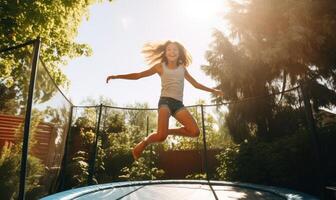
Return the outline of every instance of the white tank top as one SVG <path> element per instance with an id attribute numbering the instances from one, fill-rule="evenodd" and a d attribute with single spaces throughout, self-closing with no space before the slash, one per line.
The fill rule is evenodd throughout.
<path id="1" fill-rule="evenodd" d="M 177 68 L 173 69 L 168 68 L 165 63 L 162 63 L 162 67 L 161 84 L 161 97 L 170 97 L 178 100 L 183 102 L 183 98 L 184 80 L 185 70 L 183 66 L 178 66 Z"/>

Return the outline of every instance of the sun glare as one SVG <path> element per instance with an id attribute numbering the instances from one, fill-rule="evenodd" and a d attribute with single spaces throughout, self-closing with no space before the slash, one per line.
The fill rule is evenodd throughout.
<path id="1" fill-rule="evenodd" d="M 224 12 L 224 1 L 226 0 L 182 0 L 180 1 L 179 1 L 183 14 L 184 14 L 191 19 L 200 21 L 200 20 L 204 21 L 208 21 L 213 20 L 220 15 L 220 13 Z"/>

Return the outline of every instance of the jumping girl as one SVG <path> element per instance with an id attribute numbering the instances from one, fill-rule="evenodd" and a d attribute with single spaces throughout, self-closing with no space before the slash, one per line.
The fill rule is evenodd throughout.
<path id="1" fill-rule="evenodd" d="M 160 44 L 146 44 L 143 50 L 146 58 L 150 65 L 154 65 L 150 69 L 137 73 L 118 75 L 112 75 L 107 77 L 106 82 L 107 84 L 110 79 L 124 79 L 135 80 L 157 74 L 161 77 L 161 93 L 158 105 L 158 123 L 157 132 L 149 135 L 136 145 L 132 151 L 133 158 L 137 160 L 143 151 L 149 144 L 157 142 L 162 142 L 166 139 L 168 135 L 175 135 L 193 137 L 198 137 L 200 131 L 196 122 L 188 110 L 183 106 L 183 100 L 184 78 L 188 81 L 196 88 L 207 91 L 219 96 L 223 96 L 223 92 L 215 89 L 209 88 L 197 82 L 188 72 L 186 68 L 191 64 L 191 56 L 181 44 L 177 42 L 167 41 Z M 169 129 L 169 119 L 171 115 L 184 126 L 180 128 Z"/>

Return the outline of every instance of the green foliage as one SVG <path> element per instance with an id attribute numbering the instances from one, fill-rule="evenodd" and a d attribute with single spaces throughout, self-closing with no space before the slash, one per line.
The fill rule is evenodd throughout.
<path id="1" fill-rule="evenodd" d="M 16 199 L 18 194 L 19 186 L 21 155 L 21 151 L 18 145 L 11 145 L 7 144 L 2 147 L 0 158 L 0 199 Z M 33 193 L 34 193 L 34 199 L 42 196 L 43 194 L 41 188 L 43 188 L 43 185 L 40 185 L 40 180 L 44 175 L 45 171 L 44 166 L 39 159 L 32 156 L 28 156 L 27 168 L 26 187 L 26 191 L 27 197 Z"/>
<path id="2" fill-rule="evenodd" d="M 141 168 L 143 172 L 148 174 L 146 170 L 150 170 L 153 178 L 160 175 L 161 171 L 157 169 L 151 169 L 150 166 L 154 166 L 155 159 L 150 162 L 146 162 L 134 164 L 131 151 L 134 146 L 147 135 L 147 116 L 149 116 L 149 128 L 154 126 L 154 119 L 156 122 L 155 112 L 143 110 L 129 110 L 125 111 L 105 106 L 102 109 L 102 113 L 99 130 L 98 149 L 96 160 L 95 172 L 94 176 L 95 182 L 100 183 L 122 180 L 123 175 L 127 176 L 124 170 L 127 168 L 132 171 L 137 168 Z M 93 143 L 96 138 L 96 127 L 98 120 L 99 106 L 92 108 L 75 108 L 74 112 L 75 120 L 74 124 L 71 129 L 71 142 L 76 145 L 69 152 L 76 152 L 81 151 L 83 155 L 79 157 L 76 153 L 73 155 L 68 155 L 72 158 L 71 165 L 71 169 L 67 169 L 68 173 L 66 182 L 69 183 L 65 188 L 77 187 L 84 183 L 87 178 L 87 169 L 81 167 L 88 167 L 89 160 L 92 155 L 93 149 Z M 110 99 L 100 98 L 99 103 L 92 99 L 87 99 L 84 104 L 100 105 L 98 104 L 111 105 L 115 103 Z M 148 104 L 137 104 L 128 107 L 147 108 Z M 71 177 L 76 174 L 76 179 Z"/>
<path id="3" fill-rule="evenodd" d="M 99 182 L 99 175 L 104 174 L 105 174 L 105 170 L 106 170 L 105 166 L 105 162 L 106 154 L 105 150 L 100 147 L 102 146 L 98 144 L 97 150 L 97 154 L 95 163 L 95 167 L 94 172 L 93 181 L 98 184 Z"/>
<path id="4" fill-rule="evenodd" d="M 125 130 L 122 132 L 115 134 L 110 134 L 109 137 L 109 144 L 110 144 L 108 149 L 112 152 L 118 151 L 122 151 L 127 150 L 125 151 L 130 151 L 136 143 L 136 142 L 141 140 L 146 136 L 144 132 L 139 129 L 139 127 L 133 126 L 127 126 Z"/>
<path id="5" fill-rule="evenodd" d="M 239 145 L 233 144 L 225 148 L 217 157 L 221 165 L 217 169 L 217 176 L 222 180 L 248 182 L 260 184 L 288 187 L 311 193 L 316 191 L 319 178 L 318 174 L 323 172 L 318 170 L 318 166 L 316 162 L 315 151 L 312 140 L 312 136 L 306 130 L 301 130 L 300 132 L 268 142 L 262 140 L 252 139 Z M 336 137 L 335 132 L 335 127 L 326 130 L 320 129 L 319 134 L 320 141 L 324 149 L 323 154 L 322 169 L 329 179 L 328 182 L 334 182 L 336 178 L 334 170 L 336 165 L 336 158 L 333 156 L 336 151 L 335 145 L 331 141 L 335 141 Z"/>
<path id="6" fill-rule="evenodd" d="M 31 196 L 35 199 L 38 199 L 43 193 L 41 192 L 45 192 L 44 189 L 45 189 L 43 184 L 41 181 L 45 176 L 45 167 L 42 163 L 41 160 L 33 156 L 28 156 L 27 172 L 26 185 L 27 196 Z"/>
<path id="7" fill-rule="evenodd" d="M 231 1 L 231 9 L 225 17 L 230 25 L 230 32 L 226 35 L 218 30 L 214 32 L 214 41 L 206 55 L 209 64 L 203 66 L 203 70 L 218 83 L 218 88 L 224 92 L 224 98 L 215 99 L 219 102 L 223 100 L 234 101 L 256 96 L 266 96 L 271 93 L 282 91 L 298 84 L 300 80 L 305 79 L 312 102 L 316 111 L 321 107 L 335 106 L 336 98 L 336 62 L 334 54 L 336 45 L 336 37 L 330 27 L 334 27 L 336 18 L 336 10 L 333 0 L 327 0 L 322 2 L 314 1 L 305 2 L 292 0 L 286 1 L 264 0 L 253 0 L 249 1 Z M 273 132 L 274 128 L 271 123 L 276 110 L 277 96 L 263 99 L 257 99 L 230 105 L 227 119 L 230 133 L 234 141 L 239 143 L 252 136 L 263 137 L 269 137 Z M 298 106 L 299 95 L 291 95 L 292 98 L 287 98 L 287 105 Z"/>
<path id="8" fill-rule="evenodd" d="M 69 82 L 61 69 L 70 59 L 81 56 L 87 56 L 91 55 L 92 51 L 88 45 L 75 42 L 79 27 L 84 17 L 88 18 L 88 7 L 93 4 L 101 0 L 85 0 L 73 1 L 63 0 L 51 1 L 47 0 L 27 1 L 22 1 L 0 0 L 0 40 L 1 48 L 17 45 L 36 38 L 40 37 L 42 41 L 40 56 L 44 62 L 51 76 L 57 85 L 67 86 Z M 0 88 L 5 91 L 0 93 L 4 96 L 2 104 L 15 105 L 14 108 L 18 108 L 25 105 L 25 100 L 28 88 L 32 54 L 32 45 L 6 53 L 1 53 L 0 66 Z M 51 81 L 45 81 L 41 87 L 37 83 L 37 91 L 43 87 L 45 91 L 39 99 L 44 101 L 51 97 L 50 95 L 56 90 Z M 1 110 L 8 112 L 11 107 L 8 106 L 4 107 L 0 105 Z M 45 73 L 41 68 L 37 75 Z M 17 110 L 10 109 L 11 114 Z M 16 93 L 15 99 L 11 94 Z"/>
<path id="9" fill-rule="evenodd" d="M 63 64 L 67 58 L 72 57 L 89 54 L 90 51 L 86 45 L 80 44 L 73 42 L 76 36 L 81 21 L 84 16 L 88 17 L 88 7 L 93 3 L 98 1 L 92 0 L 86 1 L 82 0 L 74 2 L 64 1 L 66 0 L 52 1 L 42 0 L 29 2 L 23 1 L 13 1 L 1 0 L 0 7 L 1 13 L 0 17 L 2 21 L 0 28 L 0 36 L 1 44 L 5 46 L 12 46 L 36 38 L 40 36 L 45 45 L 41 50 L 41 52 L 47 62 L 52 62 L 56 66 Z M 55 77 L 57 82 L 61 80 L 60 77 Z"/>
<path id="10" fill-rule="evenodd" d="M 144 156 L 138 159 L 137 161 L 133 162 L 131 166 L 128 166 L 121 169 L 121 175 L 118 177 L 122 179 L 121 180 L 129 181 L 148 180 L 152 180 L 159 179 L 164 176 L 164 171 L 155 167 L 154 168 L 154 163 L 152 159 L 150 159 L 150 152 L 145 150 L 144 155 Z"/>
<path id="11" fill-rule="evenodd" d="M 75 155 L 70 155 L 71 160 L 67 166 L 66 171 L 66 181 L 65 188 L 69 188 L 78 187 L 82 186 L 88 183 L 89 166 L 90 162 L 91 156 L 93 156 L 93 145 L 96 139 L 96 134 L 92 127 L 88 127 L 81 123 L 88 120 L 81 116 L 75 124 L 75 127 L 72 128 L 73 132 L 71 133 L 72 137 L 79 137 L 72 141 L 77 141 L 79 145 L 77 149 L 73 149 Z M 105 170 L 104 163 L 105 152 L 102 150 L 100 142 L 98 143 L 96 160 L 95 161 L 95 173 L 100 172 Z M 97 174 L 94 173 L 93 182 L 98 183 L 97 178 Z M 90 122 L 91 125 L 93 122 Z"/>
<path id="12" fill-rule="evenodd" d="M 218 174 L 218 177 L 222 180 L 230 181 L 234 181 L 235 174 L 237 173 L 237 157 L 239 153 L 239 145 L 232 145 L 230 146 L 226 146 L 224 149 L 217 157 L 220 163 L 220 165 L 216 170 Z"/>
<path id="13" fill-rule="evenodd" d="M 0 111 L 3 113 L 11 113 L 11 111 L 15 105 L 15 102 L 14 102 L 10 100 L 14 99 L 17 92 L 13 86 L 6 86 L 2 84 L 0 84 L 0 100 L 1 98 L 0 105 Z"/>
<path id="14" fill-rule="evenodd" d="M 96 107 L 94 108 L 87 108 L 83 109 L 83 110 L 79 108 L 74 108 L 79 110 L 78 111 L 78 112 L 82 112 L 81 116 L 76 116 L 76 120 L 74 126 L 77 127 L 88 130 L 93 130 L 95 127 L 97 122 L 99 109 L 100 108 Z M 74 114 L 76 115 L 76 113 Z"/>
<path id="15" fill-rule="evenodd" d="M 150 168 L 154 166 L 155 159 L 152 157 L 148 157 L 148 152 L 144 154 L 150 161 L 134 163 L 131 153 L 134 146 L 147 135 L 147 129 L 149 131 L 156 127 L 156 112 L 145 110 L 132 109 L 124 111 L 107 107 L 103 107 L 102 118 L 101 137 L 100 142 L 102 150 L 105 154 L 103 158 L 104 166 L 105 170 L 100 170 L 97 174 L 97 178 L 99 182 L 108 182 L 120 180 L 124 180 L 128 176 L 134 178 L 139 177 L 154 178 L 161 175 L 161 171 L 158 169 Z M 148 108 L 147 104 L 136 103 L 136 104 L 126 106 L 132 108 Z M 104 104 L 111 105 L 111 100 L 105 99 Z M 134 173 L 138 167 L 141 172 L 140 174 Z M 149 126 L 147 128 L 147 121 Z"/>
<path id="16" fill-rule="evenodd" d="M 96 133 L 91 130 L 85 131 L 82 129 L 80 132 L 80 141 L 82 151 L 78 151 L 75 156 L 73 159 L 74 163 L 75 169 L 80 169 L 79 171 L 75 171 L 77 177 L 76 179 L 78 180 L 75 185 L 77 186 L 81 186 L 84 182 L 86 180 L 85 177 L 87 178 L 88 169 L 87 169 L 91 163 L 91 159 L 94 155 L 94 149 L 93 151 L 95 141 L 97 136 L 96 137 Z M 101 147 L 101 142 L 98 142 L 97 146 L 95 164 L 95 173 L 93 177 L 93 182 L 98 183 L 96 176 L 97 176 L 97 173 L 104 172 L 105 170 L 105 166 L 104 159 L 106 155 L 105 156 L 105 152 Z M 79 154 L 77 157 L 76 155 L 77 154 Z"/>
<path id="17" fill-rule="evenodd" d="M 1 153 L 0 166 L 1 179 L 0 182 L 0 191 L 1 199 L 14 199 L 18 193 L 19 182 L 19 178 L 20 164 L 20 155 L 15 154 L 19 152 L 14 153 L 14 148 L 8 145 L 4 146 Z"/>
<path id="18" fill-rule="evenodd" d="M 87 157 L 88 157 L 87 153 L 82 151 L 77 151 L 74 156 L 69 163 L 67 167 L 66 174 L 67 179 L 65 187 L 68 188 L 84 186 L 87 182 L 89 165 L 87 161 Z"/>
<path id="19" fill-rule="evenodd" d="M 154 112 L 150 110 L 133 110 L 129 109 L 125 111 L 125 117 L 127 121 L 127 124 L 133 126 L 137 126 L 142 130 L 146 130 L 147 126 L 147 117 L 148 119 L 149 128 L 148 126 L 149 131 L 155 129 L 156 129 L 156 112 Z M 134 108 L 139 109 L 137 108 L 143 109 L 147 109 L 149 108 L 148 103 L 135 103 L 132 105 L 125 106 L 129 108 Z"/>
<path id="20" fill-rule="evenodd" d="M 204 173 L 198 173 L 194 174 L 191 174 L 186 176 L 186 179 L 202 180 L 206 180 L 206 174 Z"/>
<path id="21" fill-rule="evenodd" d="M 105 174 L 107 174 L 110 179 L 109 181 L 124 180 L 122 175 L 125 175 L 125 170 L 131 170 L 136 169 L 137 165 L 133 163 L 133 159 L 131 154 L 132 148 L 136 145 L 138 141 L 142 140 L 146 135 L 138 126 L 129 126 L 127 125 L 125 131 L 118 133 L 110 133 L 108 139 L 109 142 L 107 146 L 109 146 L 105 149 L 106 155 L 104 162 L 106 163 L 106 170 Z M 144 170 L 149 169 L 151 165 L 149 163 L 154 161 L 140 162 L 143 171 Z M 149 159 L 147 150 L 144 154 Z M 105 176 L 104 180 L 106 180 L 107 179 Z"/>

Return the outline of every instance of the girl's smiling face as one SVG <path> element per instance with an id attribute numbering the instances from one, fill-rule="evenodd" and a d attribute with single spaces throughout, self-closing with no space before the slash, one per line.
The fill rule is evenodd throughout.
<path id="1" fill-rule="evenodd" d="M 177 45 L 173 43 L 169 43 L 171 44 L 168 44 L 166 48 L 165 55 L 169 63 L 170 62 L 177 62 L 177 61 L 179 57 L 179 50 Z"/>

